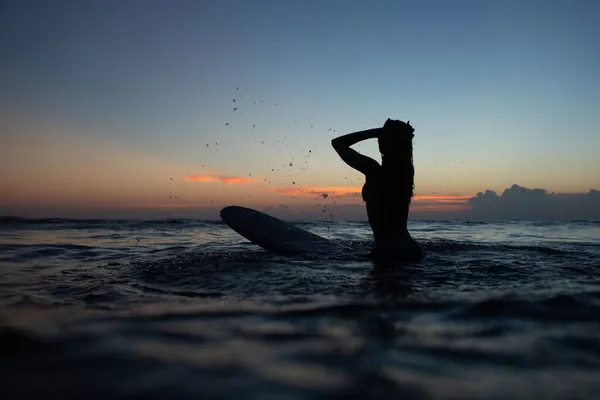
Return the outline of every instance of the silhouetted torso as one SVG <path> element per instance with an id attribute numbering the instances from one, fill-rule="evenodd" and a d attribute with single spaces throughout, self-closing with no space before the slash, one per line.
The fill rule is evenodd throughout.
<path id="1" fill-rule="evenodd" d="M 410 235 L 407 228 L 407 222 L 412 191 L 412 182 L 401 182 L 396 174 L 381 166 L 366 176 L 366 181 L 362 190 L 362 197 L 366 204 L 367 216 L 373 232 L 375 241 L 374 254 L 392 257 L 411 258 L 420 257 L 422 253 L 420 248 Z"/>
<path id="2" fill-rule="evenodd" d="M 332 139 L 332 146 L 345 163 L 364 174 L 366 179 L 362 191 L 362 197 L 366 204 L 367 214 L 374 236 L 374 246 L 371 256 L 382 261 L 413 260 L 421 258 L 424 254 L 416 242 L 410 235 L 407 228 L 407 222 L 410 202 L 413 195 L 414 181 L 414 169 L 412 157 L 412 141 L 414 129 L 409 123 L 388 119 L 383 127 L 351 133 Z M 369 157 L 361 154 L 350 147 L 354 144 L 370 138 L 377 138 L 382 160 L 381 164 Z"/>

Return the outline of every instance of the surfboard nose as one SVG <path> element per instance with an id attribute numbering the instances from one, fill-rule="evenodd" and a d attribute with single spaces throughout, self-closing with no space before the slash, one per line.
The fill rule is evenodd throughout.
<path id="1" fill-rule="evenodd" d="M 234 212 L 238 209 L 239 209 L 239 206 L 231 205 L 233 206 L 228 206 L 221 209 L 220 211 L 220 215 L 221 219 L 225 219 L 226 218 L 225 216 Z"/>
<path id="2" fill-rule="evenodd" d="M 225 213 L 227 212 L 226 209 L 230 207 L 224 207 L 226 208 L 222 208 L 219 213 L 221 219 L 223 219 L 223 215 L 225 211 Z"/>

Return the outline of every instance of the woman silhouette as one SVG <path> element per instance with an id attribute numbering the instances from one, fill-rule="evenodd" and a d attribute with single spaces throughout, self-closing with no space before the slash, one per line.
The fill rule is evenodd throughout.
<path id="1" fill-rule="evenodd" d="M 417 243 L 410 235 L 407 228 L 407 220 L 414 187 L 414 171 L 412 149 L 413 128 L 409 123 L 388 119 L 383 127 L 344 135 L 332 140 L 332 145 L 344 162 L 365 175 L 365 183 L 362 189 L 362 197 L 365 202 L 368 219 L 374 235 L 374 246 L 371 255 L 377 261 L 389 261 L 416 260 L 422 258 L 423 252 Z M 355 143 L 377 137 L 382 160 L 381 164 L 371 158 L 361 154 L 351 148 Z"/>

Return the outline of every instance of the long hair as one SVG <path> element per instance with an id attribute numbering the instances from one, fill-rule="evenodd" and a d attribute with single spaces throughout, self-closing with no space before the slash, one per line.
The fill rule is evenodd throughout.
<path id="1" fill-rule="evenodd" d="M 399 187 L 400 192 L 406 193 L 409 197 L 409 203 L 414 194 L 414 173 L 412 140 L 414 136 L 414 128 L 408 123 L 401 121 L 388 119 L 384 125 L 382 134 L 378 138 L 379 149 L 382 156 L 382 166 L 384 173 L 391 184 Z"/>

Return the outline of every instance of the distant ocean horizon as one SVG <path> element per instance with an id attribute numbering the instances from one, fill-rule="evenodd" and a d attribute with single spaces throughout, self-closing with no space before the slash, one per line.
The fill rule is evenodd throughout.
<path id="1" fill-rule="evenodd" d="M 409 220 L 425 220 L 429 221 L 442 220 L 505 221 L 517 220 L 522 221 L 555 221 L 600 220 L 600 191 L 592 189 L 585 193 L 551 193 L 544 189 L 523 187 L 515 184 L 503 191 L 500 195 L 490 189 L 468 198 L 451 196 L 442 196 L 440 200 L 434 196 L 412 201 Z M 219 220 L 219 210 L 228 205 L 237 205 L 255 209 L 288 221 L 366 221 L 365 204 L 344 202 L 344 197 L 324 194 L 314 197 L 312 203 L 283 204 L 268 205 L 252 201 L 240 201 L 235 204 L 224 204 L 196 205 L 173 200 L 159 207 L 151 205 L 110 208 L 93 207 L 83 204 L 75 206 L 62 206 L 57 209 L 41 206 L 23 206 L 5 204 L 0 207 L 0 214 L 8 218 L 42 219 L 51 218 L 78 219 L 125 220 L 199 219 L 204 220 Z"/>
<path id="2" fill-rule="evenodd" d="M 75 222 L 112 222 L 169 223 L 174 223 L 190 221 L 201 221 L 223 223 L 219 217 L 207 219 L 190 217 L 166 217 L 144 218 L 140 217 L 118 218 L 106 218 L 94 217 L 90 218 L 80 217 L 28 217 L 12 215 L 0 216 L 0 224 L 9 223 L 56 223 L 72 221 Z M 521 218 L 495 219 L 482 219 L 454 216 L 447 214 L 443 214 L 437 217 L 423 218 L 409 217 L 409 222 L 434 222 L 438 221 L 457 222 L 493 223 L 512 222 L 547 222 L 558 223 L 562 222 L 566 223 L 573 222 L 600 222 L 600 218 L 580 219 L 544 218 L 537 219 Z M 346 219 L 336 219 L 330 218 L 326 219 L 306 218 L 280 218 L 290 222 L 368 222 L 366 215 L 364 218 Z M 276 217 L 281 217 L 280 213 L 269 213 Z M 261 210 L 268 214 L 268 210 Z M 257 210 L 261 211 L 258 207 Z"/>

